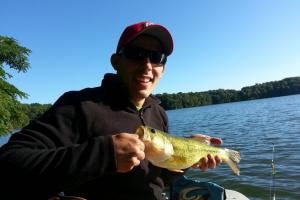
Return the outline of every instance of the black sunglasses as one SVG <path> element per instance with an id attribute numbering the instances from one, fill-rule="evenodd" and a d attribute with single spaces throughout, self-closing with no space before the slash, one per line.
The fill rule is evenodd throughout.
<path id="1" fill-rule="evenodd" d="M 145 58 L 149 58 L 150 62 L 154 64 L 164 65 L 166 63 L 167 59 L 167 55 L 163 53 L 157 51 L 153 51 L 147 50 L 140 48 L 136 47 L 124 46 L 118 53 L 128 59 L 137 60 L 144 60 Z"/>

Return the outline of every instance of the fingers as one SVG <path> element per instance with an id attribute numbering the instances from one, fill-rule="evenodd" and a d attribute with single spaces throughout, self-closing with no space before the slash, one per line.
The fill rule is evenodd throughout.
<path id="1" fill-rule="evenodd" d="M 128 159 L 137 158 L 138 160 L 142 160 L 145 159 L 144 146 L 142 145 L 143 146 L 138 146 L 132 147 L 132 152 L 128 153 Z"/>
<path id="2" fill-rule="evenodd" d="M 211 169 L 213 169 L 219 166 L 222 162 L 221 158 L 218 156 L 216 156 L 214 157 L 209 154 L 208 153 L 207 157 L 205 157 L 201 158 L 199 162 L 193 165 L 193 168 L 198 168 L 202 170 L 203 171 L 205 171 L 210 168 Z"/>
<path id="3" fill-rule="evenodd" d="M 202 158 L 201 157 L 199 167 L 202 171 L 206 171 L 208 168 L 208 158 L 206 157 Z"/>
<path id="4" fill-rule="evenodd" d="M 215 158 L 216 163 L 216 167 L 217 167 L 222 163 L 222 159 L 218 156 L 213 157 Z"/>
<path id="5" fill-rule="evenodd" d="M 122 166 L 122 170 L 118 172 L 126 172 L 131 170 L 135 167 L 140 165 L 141 160 L 144 160 L 142 159 L 141 159 L 137 156 L 132 156 L 128 158 L 127 162 L 123 162 L 122 165 L 119 166 Z"/>
<path id="6" fill-rule="evenodd" d="M 126 133 L 119 133 L 121 134 L 114 135 L 112 136 L 115 150 L 115 154 L 117 167 L 117 172 L 121 172 L 122 173 L 127 172 L 131 170 L 136 166 L 140 165 L 141 159 L 142 161 L 145 157 L 145 153 L 144 152 L 145 146 L 143 142 L 138 138 L 138 135 Z"/>

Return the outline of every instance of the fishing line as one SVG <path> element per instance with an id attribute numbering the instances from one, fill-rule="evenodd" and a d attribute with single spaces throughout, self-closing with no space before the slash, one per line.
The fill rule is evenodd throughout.
<path id="1" fill-rule="evenodd" d="M 275 177 L 276 173 L 275 160 L 275 146 L 273 143 L 272 158 L 271 164 L 272 170 L 271 177 L 270 192 L 270 200 L 274 200 L 276 199 L 275 195 L 276 197 L 275 192 Z"/>

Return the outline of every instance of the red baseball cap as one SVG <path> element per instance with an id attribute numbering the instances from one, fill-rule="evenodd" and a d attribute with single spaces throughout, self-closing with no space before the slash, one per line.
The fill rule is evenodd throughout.
<path id="1" fill-rule="evenodd" d="M 156 38 L 161 41 L 162 44 L 166 54 L 169 55 L 172 53 L 173 49 L 173 41 L 172 37 L 170 33 L 164 26 L 150 22 L 145 21 L 147 22 L 140 22 L 126 27 L 121 36 L 119 40 L 118 45 L 116 51 L 118 53 L 122 47 L 134 40 L 137 37 L 142 34 L 144 34 L 152 36 Z"/>

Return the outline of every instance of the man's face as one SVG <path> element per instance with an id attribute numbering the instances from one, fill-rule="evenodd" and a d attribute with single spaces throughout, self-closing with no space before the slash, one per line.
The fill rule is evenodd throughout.
<path id="1" fill-rule="evenodd" d="M 145 98 L 149 96 L 155 88 L 163 74 L 165 65 L 152 63 L 151 62 L 148 57 L 141 60 L 131 59 L 118 55 L 119 62 L 115 68 L 117 70 L 117 74 L 121 77 L 128 89 L 131 101 L 137 106 L 142 106 L 144 102 Z M 141 48 L 145 50 L 155 51 L 162 52 L 162 48 L 159 41 L 151 36 L 141 35 L 131 42 L 128 46 L 136 48 Z"/>

